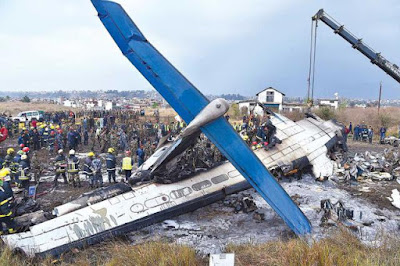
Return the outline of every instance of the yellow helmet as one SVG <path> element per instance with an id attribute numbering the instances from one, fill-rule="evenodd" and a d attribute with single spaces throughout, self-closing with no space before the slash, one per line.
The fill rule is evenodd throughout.
<path id="1" fill-rule="evenodd" d="M 39 127 L 44 128 L 47 126 L 44 124 Z"/>
<path id="2" fill-rule="evenodd" d="M 10 155 L 14 153 L 16 151 L 12 148 L 8 148 L 10 149 L 7 149 L 7 154 Z"/>
<path id="3" fill-rule="evenodd" d="M 88 157 L 94 157 L 95 156 L 94 152 L 89 152 L 88 155 Z"/>
<path id="4" fill-rule="evenodd" d="M 11 174 L 11 172 L 9 168 L 4 168 L 0 170 L 0 178 L 3 178 Z"/>
<path id="5" fill-rule="evenodd" d="M 54 125 L 51 125 L 50 127 L 51 129 L 55 129 Z"/>
<path id="6" fill-rule="evenodd" d="M 109 148 L 108 151 L 108 153 L 114 153 L 115 151 L 115 149 L 113 148 Z"/>

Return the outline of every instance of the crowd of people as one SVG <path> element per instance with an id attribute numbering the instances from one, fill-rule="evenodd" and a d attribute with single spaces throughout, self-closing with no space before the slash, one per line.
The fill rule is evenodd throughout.
<path id="1" fill-rule="evenodd" d="M 123 111 L 82 111 L 77 113 L 69 112 L 46 112 L 40 121 L 35 120 L 19 123 L 9 120 L 3 122 L 3 127 L 8 128 L 9 144 L 16 142 L 12 147 L 8 148 L 5 155 L 0 156 L 0 163 L 2 167 L 0 174 L 0 217 L 11 233 L 15 227 L 12 221 L 12 213 L 11 204 L 13 197 L 11 187 L 12 183 L 23 189 L 23 196 L 28 198 L 31 178 L 39 165 L 45 163 L 48 169 L 54 169 L 54 187 L 58 186 L 60 178 L 67 184 L 76 187 L 82 186 L 80 176 L 85 176 L 91 188 L 103 186 L 103 172 L 107 173 L 109 183 L 117 183 L 117 172 L 127 181 L 135 167 L 140 167 L 144 162 L 155 150 L 161 138 L 167 136 L 176 136 L 186 127 L 185 123 L 174 119 L 161 121 L 159 116 L 145 117 L 143 112 Z M 48 161 L 43 162 L 43 158 L 49 158 Z"/>
<path id="2" fill-rule="evenodd" d="M 363 123 L 359 124 L 357 124 L 353 129 L 353 125 L 351 121 L 349 125 L 349 126 L 345 128 L 347 134 L 352 134 L 353 136 L 353 141 L 363 141 L 371 143 L 373 142 L 373 140 L 375 132 L 372 126 L 369 126 Z M 379 143 L 383 144 L 384 138 L 385 140 L 387 130 L 386 127 L 382 126 L 379 130 Z M 399 129 L 399 133 L 400 135 L 400 131 Z"/>

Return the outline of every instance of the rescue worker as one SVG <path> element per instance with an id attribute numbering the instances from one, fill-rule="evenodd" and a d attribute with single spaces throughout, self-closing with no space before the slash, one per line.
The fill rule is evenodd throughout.
<path id="1" fill-rule="evenodd" d="M 114 155 L 115 149 L 113 148 L 109 148 L 106 157 L 106 164 L 108 176 L 109 183 L 113 182 L 116 183 L 116 156 Z"/>
<path id="2" fill-rule="evenodd" d="M 24 197 L 26 197 L 28 196 L 30 181 L 29 170 L 28 157 L 25 153 L 21 156 L 21 160 L 19 164 L 19 179 L 21 187 L 24 188 Z"/>
<path id="3" fill-rule="evenodd" d="M 10 176 L 11 172 L 9 168 L 5 168 L 0 171 L 0 222 L 2 229 L 0 232 L 0 234 L 7 233 L 14 233 L 16 225 L 12 217 L 13 214 L 11 206 L 11 202 L 13 198 L 13 192 L 10 185 Z M 6 228 L 3 228 L 3 222 L 6 226 Z"/>
<path id="4" fill-rule="evenodd" d="M 248 136 L 246 131 L 241 131 L 240 134 L 241 138 L 249 145 L 250 141 L 249 136 Z"/>
<path id="5" fill-rule="evenodd" d="M 51 155 L 54 151 L 55 137 L 55 132 L 56 131 L 52 130 L 49 135 L 47 140 L 48 150 L 49 148 L 49 152 Z"/>
<path id="6" fill-rule="evenodd" d="M 93 182 L 92 180 L 93 187 L 94 187 L 98 188 L 103 186 L 103 179 L 101 171 L 102 167 L 102 163 L 100 158 L 98 157 L 100 156 L 94 156 L 94 158 L 92 162 L 92 168 L 94 173 L 93 176 Z"/>
<path id="7" fill-rule="evenodd" d="M 76 131 L 71 127 L 70 130 L 67 135 L 68 146 L 70 150 L 71 149 L 76 150 L 78 141 L 77 135 L 78 135 Z"/>
<path id="8" fill-rule="evenodd" d="M 33 147 L 34 150 L 39 150 L 40 148 L 40 135 L 37 129 L 35 127 L 32 132 L 31 139 L 32 139 Z"/>
<path id="9" fill-rule="evenodd" d="M 58 154 L 56 158 L 55 159 L 55 165 L 56 171 L 54 181 L 54 186 L 57 187 L 58 185 L 58 179 L 61 175 L 63 177 L 64 183 L 64 184 L 68 184 L 66 174 L 67 163 L 65 155 L 64 156 L 63 151 L 61 148 L 59 151 L 58 149 Z"/>
<path id="10" fill-rule="evenodd" d="M 138 167 L 140 167 L 144 162 L 145 157 L 145 153 L 143 149 L 144 146 L 143 145 L 139 145 L 141 146 L 137 149 L 136 153 L 138 162 Z"/>
<path id="11" fill-rule="evenodd" d="M 78 187 L 81 187 L 81 184 L 79 176 L 79 165 L 80 161 L 79 160 L 75 155 L 75 150 L 71 150 L 69 151 L 68 166 L 68 174 L 69 182 L 73 184 L 73 185 L 75 188 L 78 184 Z"/>
<path id="12" fill-rule="evenodd" d="M 130 178 L 133 167 L 133 161 L 131 156 L 131 152 L 130 151 L 126 151 L 125 154 L 127 155 L 123 158 L 122 163 L 122 169 L 124 172 L 127 183 L 129 179 Z"/>
<path id="13" fill-rule="evenodd" d="M 12 166 L 15 153 L 15 150 L 13 148 L 9 148 L 8 150 L 7 148 L 7 155 L 6 155 L 2 166 L 5 168 L 11 168 L 11 166 Z"/>
<path id="14" fill-rule="evenodd" d="M 94 173 L 92 167 L 92 161 L 94 156 L 95 156 L 94 152 L 89 152 L 86 158 L 85 157 L 83 172 L 85 175 L 88 181 L 89 181 L 90 187 L 94 187 L 93 186 L 92 180 L 93 182 L 93 177 Z"/>
<path id="15" fill-rule="evenodd" d="M 84 141 L 83 145 L 84 143 L 84 146 L 87 146 L 88 145 L 89 137 L 89 133 L 87 129 L 85 129 L 83 135 Z"/>
<path id="16" fill-rule="evenodd" d="M 12 192 L 10 181 L 11 183 L 11 172 L 9 168 L 4 168 L 0 170 L 0 180 L 4 181 L 2 186 L 4 189 L 7 196 L 10 201 L 13 200 L 13 190 Z"/>

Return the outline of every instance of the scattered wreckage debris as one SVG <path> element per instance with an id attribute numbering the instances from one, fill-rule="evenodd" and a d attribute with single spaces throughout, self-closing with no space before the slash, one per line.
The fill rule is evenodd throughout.
<path id="1" fill-rule="evenodd" d="M 378 153 L 366 151 L 364 154 L 356 154 L 353 156 L 348 156 L 346 161 L 341 166 L 340 163 L 335 171 L 334 178 L 336 177 L 341 181 L 359 181 L 367 179 L 374 181 L 390 181 L 395 180 L 400 177 L 400 155 L 398 150 L 391 148 L 393 149 L 387 149 L 382 153 Z"/>
<path id="2" fill-rule="evenodd" d="M 392 192 L 391 197 L 389 197 L 387 198 L 391 201 L 392 205 L 399 209 L 400 209 L 400 194 L 398 190 L 397 189 L 393 189 Z"/>
<path id="3" fill-rule="evenodd" d="M 384 138 L 383 139 L 381 143 L 384 144 L 388 144 L 394 147 L 398 147 L 400 143 L 400 139 L 393 136 L 389 136 Z"/>
<path id="4" fill-rule="evenodd" d="M 233 208 L 235 213 L 242 211 L 245 213 L 249 213 L 254 211 L 257 210 L 257 206 L 253 198 L 250 194 L 236 194 L 224 200 L 224 206 L 231 207 Z"/>
<path id="5" fill-rule="evenodd" d="M 346 223 L 348 220 L 352 220 L 354 216 L 354 211 L 349 209 L 345 209 L 343 202 L 341 201 L 340 200 L 333 204 L 330 199 L 324 199 L 326 200 L 321 200 L 321 210 L 323 214 L 321 218 L 321 226 L 333 226 L 338 224 L 339 223 Z"/>

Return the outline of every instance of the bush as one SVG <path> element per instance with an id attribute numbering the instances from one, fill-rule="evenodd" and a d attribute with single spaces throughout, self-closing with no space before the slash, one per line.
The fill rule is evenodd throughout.
<path id="1" fill-rule="evenodd" d="M 334 110 L 328 107 L 321 107 L 315 112 L 320 118 L 325 120 L 336 119 L 336 115 Z"/>
<path id="2" fill-rule="evenodd" d="M 386 128 L 390 127 L 392 119 L 391 115 L 388 113 L 381 113 L 379 116 L 379 118 L 381 126 L 385 127 Z"/>

